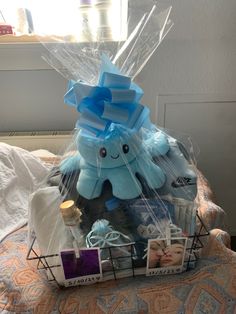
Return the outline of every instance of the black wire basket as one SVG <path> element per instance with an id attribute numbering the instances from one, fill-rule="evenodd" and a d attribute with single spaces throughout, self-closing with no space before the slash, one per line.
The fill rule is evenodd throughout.
<path id="1" fill-rule="evenodd" d="M 108 256 L 111 265 L 111 269 L 109 279 L 115 279 L 121 278 L 120 274 L 126 270 L 126 274 L 121 277 L 134 277 L 140 274 L 138 270 L 139 270 L 142 265 L 136 263 L 137 254 L 136 256 L 135 246 L 138 242 L 133 242 L 124 245 L 124 244 L 113 247 L 113 246 L 106 247 L 100 248 L 101 254 L 105 249 Z M 196 221 L 198 225 L 198 230 L 194 234 L 187 237 L 191 244 L 189 247 L 187 245 L 186 252 L 189 253 L 184 255 L 188 257 L 184 259 L 183 269 L 188 271 L 194 268 L 197 261 L 199 257 L 199 250 L 204 247 L 204 239 L 209 236 L 209 232 L 198 213 L 196 215 Z M 52 264 L 50 260 L 53 257 L 59 257 L 59 254 L 41 255 L 38 250 L 37 245 L 37 241 L 36 237 L 34 237 L 29 248 L 26 259 L 32 261 L 37 260 L 37 269 L 40 271 L 46 271 L 48 276 L 48 281 L 52 282 L 56 282 L 61 288 L 62 285 L 58 281 L 53 271 L 55 268 L 62 267 L 61 264 Z M 112 249 L 117 249 L 117 247 L 124 248 L 131 253 L 125 256 L 114 257 L 112 253 Z M 130 263 L 129 262 L 130 267 L 121 268 L 117 268 L 116 265 L 117 260 L 122 258 L 129 259 Z"/>

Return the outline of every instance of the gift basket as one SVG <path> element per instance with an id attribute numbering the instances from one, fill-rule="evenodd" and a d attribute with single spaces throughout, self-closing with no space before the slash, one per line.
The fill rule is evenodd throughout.
<path id="1" fill-rule="evenodd" d="M 49 280 L 56 280 L 60 285 L 67 286 L 85 284 L 106 280 L 139 275 L 160 275 L 180 273 L 194 267 L 202 244 L 201 237 L 209 234 L 197 213 L 197 203 L 195 199 L 197 191 L 197 176 L 190 147 L 152 123 L 148 106 L 141 104 L 143 90 L 133 81 L 172 27 L 172 23 L 169 19 L 171 8 L 160 8 L 148 1 L 139 5 L 134 1 L 106 1 L 80 1 L 81 27 L 78 34 L 77 43 L 72 43 L 70 38 L 44 44 L 48 52 L 44 57 L 49 64 L 69 80 L 68 89 L 64 98 L 65 103 L 76 108 L 78 112 L 78 118 L 71 141 L 62 155 L 60 163 L 53 168 L 45 186 L 39 187 L 33 194 L 30 201 L 29 234 L 29 250 L 27 258 L 39 260 L 39 267 L 46 270 Z M 112 10 L 116 18 L 113 22 L 117 27 L 114 31 L 108 24 Z M 90 26 L 96 24 L 95 30 Z"/>

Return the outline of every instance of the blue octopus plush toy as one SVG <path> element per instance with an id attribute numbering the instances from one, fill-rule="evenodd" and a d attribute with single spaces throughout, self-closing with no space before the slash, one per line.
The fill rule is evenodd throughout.
<path id="1" fill-rule="evenodd" d="M 113 196 L 124 200 L 136 198 L 142 193 L 142 187 L 139 178 L 144 179 L 150 189 L 158 189 L 164 185 L 166 178 L 164 173 L 158 165 L 153 162 L 153 157 L 165 155 L 169 149 L 169 144 L 166 135 L 160 131 L 156 132 L 152 131 L 152 125 L 149 120 L 149 109 L 139 103 L 143 93 L 140 87 L 133 82 L 129 77 L 122 75 L 106 56 L 103 55 L 99 81 L 97 86 L 93 86 L 80 82 L 70 82 L 68 91 L 65 96 L 65 102 L 76 107 L 80 114 L 77 124 L 79 131 L 76 138 L 76 142 L 78 153 L 76 156 L 67 158 L 61 163 L 60 168 L 61 172 L 65 174 L 77 170 L 80 172 L 77 184 L 77 190 L 79 194 L 87 199 L 94 199 L 101 195 L 104 182 L 107 180 L 111 183 Z M 148 130 L 148 135 L 143 131 Z"/>
<path id="2" fill-rule="evenodd" d="M 157 132 L 145 141 L 136 132 L 126 129 L 119 125 L 112 124 L 107 135 L 104 139 L 100 139 L 89 136 L 85 131 L 80 131 L 77 136 L 77 141 L 78 154 L 63 161 L 60 167 L 62 173 L 67 173 L 74 170 L 81 170 L 77 184 L 77 190 L 80 195 L 88 199 L 96 198 L 100 196 L 105 181 L 108 179 L 112 186 L 112 191 L 114 196 L 120 199 L 132 199 L 138 197 L 142 192 L 142 187 L 137 175 L 144 178 L 150 189 L 158 189 L 164 185 L 166 178 L 164 172 L 152 160 L 152 156 L 156 156 L 165 155 L 169 149 L 168 141 L 165 135 L 161 132 Z"/>

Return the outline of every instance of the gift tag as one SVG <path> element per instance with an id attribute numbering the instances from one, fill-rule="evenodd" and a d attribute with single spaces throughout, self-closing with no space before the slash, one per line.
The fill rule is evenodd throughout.
<path id="1" fill-rule="evenodd" d="M 155 275 L 162 275 L 180 273 L 184 270 L 184 262 L 186 253 L 187 237 L 165 238 L 150 239 L 148 242 L 147 259 L 146 276 Z"/>
<path id="2" fill-rule="evenodd" d="M 72 249 L 64 250 L 60 251 L 61 264 L 63 271 L 65 280 L 63 285 L 67 286 L 86 285 L 101 281 L 102 277 L 102 272 L 100 254 L 100 248 L 81 248 L 79 251 L 79 257 L 77 257 L 76 251 Z"/>

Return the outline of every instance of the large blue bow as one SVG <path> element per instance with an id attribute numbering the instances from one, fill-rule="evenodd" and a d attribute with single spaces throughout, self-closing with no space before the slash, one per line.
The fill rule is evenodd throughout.
<path id="1" fill-rule="evenodd" d="M 102 64 L 98 86 L 92 86 L 81 82 L 69 81 L 68 90 L 64 97 L 65 103 L 76 107 L 80 114 L 76 127 L 84 129 L 96 136 L 100 136 L 105 135 L 111 124 L 116 123 L 120 124 L 130 129 L 138 130 L 149 120 L 149 109 L 138 103 L 143 94 L 142 89 L 137 85 L 131 81 L 129 77 L 120 74 L 119 70 L 113 65 L 107 57 L 103 56 L 102 60 Z"/>

